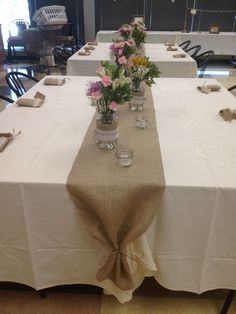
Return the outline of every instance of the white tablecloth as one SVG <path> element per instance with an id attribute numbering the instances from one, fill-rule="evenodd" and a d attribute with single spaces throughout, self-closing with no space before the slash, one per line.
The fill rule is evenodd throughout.
<path id="1" fill-rule="evenodd" d="M 236 98 L 223 88 L 219 93 L 203 94 L 196 89 L 204 80 L 196 79 L 163 79 L 159 78 L 152 89 L 156 111 L 156 118 L 166 182 L 166 189 L 160 209 L 156 218 L 145 234 L 130 245 L 131 252 L 143 257 L 137 273 L 135 263 L 131 260 L 136 288 L 140 285 L 144 276 L 154 276 L 159 283 L 170 289 L 190 291 L 198 293 L 217 288 L 236 288 L 236 230 L 235 226 L 236 212 L 236 147 L 235 143 L 236 121 L 224 122 L 218 114 L 219 109 L 227 107 L 236 109 Z M 90 284 L 102 287 L 114 295 L 123 303 L 132 297 L 132 291 L 121 291 L 108 281 L 100 283 L 96 281 L 96 273 L 101 264 L 102 258 L 108 253 L 103 246 L 89 236 L 71 199 L 66 188 L 67 177 L 95 110 L 89 106 L 85 94 L 87 82 L 96 79 L 95 77 L 70 77 L 64 86 L 44 86 L 41 81 L 26 94 L 31 98 L 37 90 L 46 95 L 46 103 L 40 108 L 29 108 L 13 106 L 0 114 L 0 132 L 8 132 L 14 128 L 23 132 L 0 155 L 0 280 L 18 282 L 39 289 L 62 284 Z M 149 131 L 137 129 L 137 134 Z M 125 145 L 125 139 L 120 138 L 119 142 Z M 215 80 L 206 80 L 210 83 L 216 83 Z"/>
<path id="2" fill-rule="evenodd" d="M 194 59 L 187 54 L 178 46 L 173 46 L 179 50 L 175 51 L 167 51 L 167 47 L 162 44 L 144 44 L 146 56 L 148 56 L 150 61 L 154 62 L 159 68 L 161 72 L 161 77 L 181 77 L 192 78 L 197 77 L 197 65 Z M 176 54 L 181 54 L 179 53 L 187 55 L 185 58 L 178 58 L 172 57 Z"/>
<path id="3" fill-rule="evenodd" d="M 187 40 L 191 40 L 191 46 L 197 45 L 201 45 L 202 48 L 201 51 L 202 52 L 209 50 L 213 50 L 216 55 L 236 55 L 236 32 L 222 32 L 219 34 L 209 34 L 209 32 L 195 32 L 185 33 L 172 31 L 174 32 L 166 31 L 148 31 L 147 34 L 146 43 L 164 43 L 165 41 L 174 42 L 178 44 Z M 97 33 L 96 40 L 99 42 L 111 42 L 113 38 L 119 38 L 119 33 L 116 31 L 100 31 Z"/>
<path id="4" fill-rule="evenodd" d="M 174 58 L 173 55 L 177 53 L 185 53 L 182 49 L 178 47 L 178 51 L 166 51 L 167 47 L 162 44 L 145 44 L 145 51 L 150 60 L 157 64 L 161 71 L 161 77 L 197 77 L 197 66 L 195 60 L 188 55 L 184 58 Z M 76 53 L 68 59 L 67 64 L 67 75 L 84 75 L 92 76 L 96 74 L 96 69 L 100 66 L 101 60 L 111 60 L 110 43 L 99 43 L 89 56 L 83 56 Z M 84 51 L 83 47 L 80 51 Z"/>

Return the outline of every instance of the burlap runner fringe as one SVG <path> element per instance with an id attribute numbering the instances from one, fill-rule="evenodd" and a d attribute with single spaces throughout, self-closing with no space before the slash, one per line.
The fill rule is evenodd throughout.
<path id="1" fill-rule="evenodd" d="M 102 151 L 93 143 L 93 137 L 95 126 L 95 116 L 91 122 L 67 180 L 67 187 L 79 211 L 82 220 L 91 236 L 104 244 L 107 248 L 108 253 L 103 260 L 103 265 L 98 264 L 97 281 L 109 279 L 121 289 L 129 290 L 134 288 L 131 271 L 129 266 L 131 259 L 138 261 L 142 253 L 130 255 L 127 251 L 127 244 L 145 232 L 157 212 L 160 201 L 164 192 L 165 183 L 159 143 L 156 125 L 154 106 L 150 88 L 148 87 L 145 94 L 146 99 L 144 107 L 143 114 L 149 118 L 149 127 L 145 130 L 135 129 L 135 113 L 128 110 L 128 105 L 120 106 L 119 115 L 119 144 L 133 149 L 134 153 L 133 167 L 121 168 L 116 165 L 115 151 Z"/>

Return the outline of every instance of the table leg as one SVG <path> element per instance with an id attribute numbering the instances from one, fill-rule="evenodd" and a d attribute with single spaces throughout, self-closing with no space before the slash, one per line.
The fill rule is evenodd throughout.
<path id="1" fill-rule="evenodd" d="M 229 290 L 229 291 L 226 298 L 222 309 L 220 313 L 221 314 L 227 314 L 232 301 L 234 297 L 235 291 L 233 290 Z"/>

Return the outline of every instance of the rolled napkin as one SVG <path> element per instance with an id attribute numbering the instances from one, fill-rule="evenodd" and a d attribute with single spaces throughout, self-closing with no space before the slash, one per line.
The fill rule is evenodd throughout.
<path id="1" fill-rule="evenodd" d="M 186 56 L 186 54 L 180 53 L 178 54 L 174 54 L 173 57 L 178 58 L 185 58 Z"/>
<path id="2" fill-rule="evenodd" d="M 89 56 L 90 55 L 90 51 L 80 51 L 79 50 L 78 55 L 86 56 Z"/>
<path id="3" fill-rule="evenodd" d="M 223 109 L 219 111 L 219 115 L 225 120 L 223 121 L 227 121 L 231 122 L 234 119 L 236 119 L 236 110 L 233 110 L 229 108 L 225 108 L 227 109 Z"/>
<path id="4" fill-rule="evenodd" d="M 87 46 L 88 45 L 96 46 L 98 44 L 95 42 L 87 42 Z"/>
<path id="5" fill-rule="evenodd" d="M 84 47 L 85 51 L 94 50 L 95 50 L 95 47 L 90 45 Z"/>
<path id="6" fill-rule="evenodd" d="M 218 91 L 222 88 L 220 87 L 222 86 L 215 84 L 208 85 L 204 83 L 202 86 L 197 86 L 197 89 L 201 91 L 203 93 L 209 94 L 210 93 L 213 91 Z"/>
<path id="7" fill-rule="evenodd" d="M 165 50 L 170 51 L 176 51 L 179 49 L 177 47 L 167 46 L 169 47 Z"/>
<path id="8" fill-rule="evenodd" d="M 163 45 L 168 46 L 174 46 L 175 44 L 174 43 L 170 43 L 166 41 L 165 40 L 165 44 Z"/>
<path id="9" fill-rule="evenodd" d="M 0 152 L 2 152 L 9 143 L 9 142 L 13 140 L 14 138 L 15 137 L 21 133 L 21 131 L 20 131 L 17 133 L 15 133 L 15 129 L 14 128 L 12 133 L 9 132 L 5 133 L 0 133 Z"/>
<path id="10" fill-rule="evenodd" d="M 45 100 L 45 95 L 37 91 L 33 98 L 26 98 L 22 97 L 17 100 L 16 103 L 16 104 L 20 106 L 35 107 L 41 107 Z"/>
<path id="11" fill-rule="evenodd" d="M 46 77 L 44 80 L 43 84 L 46 85 L 51 85 L 60 86 L 64 84 L 65 82 L 65 78 L 56 78 Z"/>

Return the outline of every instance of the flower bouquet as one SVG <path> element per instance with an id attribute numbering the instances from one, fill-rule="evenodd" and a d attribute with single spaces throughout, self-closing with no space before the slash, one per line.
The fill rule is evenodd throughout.
<path id="1" fill-rule="evenodd" d="M 88 86 L 87 95 L 91 101 L 91 105 L 96 107 L 97 112 L 95 136 L 95 141 L 98 145 L 99 148 L 109 150 L 113 149 L 117 144 L 119 134 L 118 131 L 118 117 L 117 113 L 119 104 L 123 104 L 126 102 L 131 100 L 132 96 L 132 80 L 128 77 L 125 76 L 125 70 L 121 67 L 108 61 L 102 61 L 101 66 L 97 71 L 97 73 L 101 80 L 94 82 L 90 82 Z"/>
<path id="2" fill-rule="evenodd" d="M 125 40 L 123 41 L 127 41 L 131 35 L 132 30 L 132 26 L 128 24 L 124 24 L 119 28 L 118 32 L 119 30 L 121 37 Z"/>
<path id="3" fill-rule="evenodd" d="M 132 80 L 133 84 L 133 98 L 131 102 L 130 103 L 130 109 L 133 111 L 138 111 L 143 109 L 144 99 L 144 90 L 141 86 L 141 83 L 144 82 L 149 86 L 150 86 L 155 83 L 154 78 L 155 78 L 159 77 L 161 72 L 160 72 L 158 67 L 152 62 L 150 62 L 148 57 L 139 56 L 135 56 L 137 57 L 132 58 L 129 63 L 128 66 L 128 71 L 129 75 Z"/>
<path id="4" fill-rule="evenodd" d="M 132 28 L 132 32 L 131 35 L 136 44 L 137 48 L 140 48 L 141 44 L 144 43 L 145 39 L 147 35 L 146 31 L 146 27 L 144 23 L 140 21 L 139 22 L 135 22 L 131 23 Z"/>
<path id="5" fill-rule="evenodd" d="M 115 60 L 118 65 L 126 65 L 128 61 L 129 58 L 136 53 L 136 48 L 135 43 L 133 39 L 128 39 L 130 40 L 124 41 L 115 40 L 114 43 L 111 44 L 110 48 L 113 56 Z"/>

